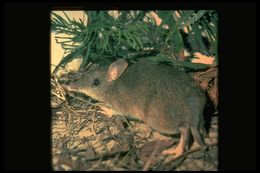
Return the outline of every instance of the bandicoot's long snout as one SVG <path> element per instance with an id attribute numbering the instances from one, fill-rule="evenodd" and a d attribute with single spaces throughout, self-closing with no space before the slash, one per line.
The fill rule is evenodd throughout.
<path id="1" fill-rule="evenodd" d="M 62 86 L 65 90 L 70 91 L 72 91 L 77 92 L 79 87 L 77 85 L 73 84 L 66 84 L 68 85 L 63 84 Z"/>

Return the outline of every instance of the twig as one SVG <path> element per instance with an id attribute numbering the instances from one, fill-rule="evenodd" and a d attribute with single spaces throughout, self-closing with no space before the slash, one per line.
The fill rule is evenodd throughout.
<path id="1" fill-rule="evenodd" d="M 66 100 L 64 94 L 62 94 L 66 91 L 63 89 L 63 86 L 62 88 L 58 81 L 56 75 L 54 75 L 53 78 L 60 92 L 60 93 L 65 100 Z"/>
<path id="2" fill-rule="evenodd" d="M 155 155 L 158 150 L 159 146 L 159 142 L 157 141 L 153 151 L 150 155 L 149 158 L 144 166 L 142 171 L 148 171 L 150 165 L 152 160 L 153 159 Z"/>
<path id="3" fill-rule="evenodd" d="M 96 116 L 96 112 L 95 110 L 94 114 L 92 122 L 93 120 L 92 129 L 92 130 L 95 136 L 97 136 L 97 135 L 94 129 L 95 121 Z"/>
<path id="4" fill-rule="evenodd" d="M 99 161 L 89 169 L 87 170 L 90 171 L 94 170 L 94 169 L 99 167 L 102 160 L 102 158 L 100 157 L 96 159 L 93 160 L 98 160 L 99 158 Z M 86 161 L 88 161 L 87 159 Z M 91 161 L 91 160 L 90 159 L 90 161 Z"/>
<path id="5" fill-rule="evenodd" d="M 108 158 L 118 154 L 124 154 L 130 151 L 115 151 L 117 152 L 110 153 L 106 154 L 108 153 L 102 154 L 101 154 L 98 156 L 92 158 L 84 159 L 84 161 L 92 161 L 97 160 L 102 158 L 102 161 L 104 158 L 104 160 L 108 159 Z"/>
<path id="6" fill-rule="evenodd" d="M 120 144 L 120 142 L 111 132 L 108 125 L 107 124 L 106 122 L 105 124 L 106 128 L 109 133 L 109 134 L 114 140 Z"/>
<path id="7" fill-rule="evenodd" d="M 84 121 L 80 127 L 78 128 L 77 133 L 79 133 L 83 128 L 90 120 L 90 118 L 86 120 L 84 120 Z"/>
<path id="8" fill-rule="evenodd" d="M 64 101 L 67 100 L 63 97 L 62 97 L 54 92 L 53 90 L 52 93 L 53 94 Z"/>
<path id="9" fill-rule="evenodd" d="M 125 116 L 121 115 L 126 122 L 130 129 L 131 130 L 133 130 L 132 127 L 129 122 Z"/>
<path id="10" fill-rule="evenodd" d="M 68 109 L 74 113 L 75 115 L 80 116 L 79 114 L 74 111 L 71 107 L 71 106 L 68 105 Z"/>

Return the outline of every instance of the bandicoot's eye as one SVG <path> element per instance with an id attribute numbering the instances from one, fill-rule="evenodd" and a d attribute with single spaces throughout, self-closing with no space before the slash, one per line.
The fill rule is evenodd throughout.
<path id="1" fill-rule="evenodd" d="M 98 86 L 100 83 L 98 79 L 94 79 L 92 83 L 93 86 Z"/>

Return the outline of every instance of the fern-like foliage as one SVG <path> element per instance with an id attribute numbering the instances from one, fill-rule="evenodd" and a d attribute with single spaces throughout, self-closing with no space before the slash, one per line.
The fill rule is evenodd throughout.
<path id="1" fill-rule="evenodd" d="M 173 63 L 177 63 L 175 56 L 183 49 L 188 49 L 192 52 L 198 51 L 204 54 L 209 54 L 217 57 L 217 24 L 218 18 L 216 12 L 211 10 L 184 10 L 160 11 L 154 11 L 163 20 L 158 27 L 154 18 L 149 15 L 149 11 L 119 11 L 117 17 L 110 16 L 109 11 L 84 11 L 88 18 L 86 26 L 81 19 L 79 21 L 72 19 L 64 12 L 65 18 L 55 13 L 52 13 L 51 28 L 56 34 L 64 34 L 67 36 L 56 36 L 56 39 L 66 51 L 67 55 L 63 58 L 54 71 L 55 73 L 59 67 L 62 67 L 79 55 L 83 57 L 82 67 L 86 66 L 89 62 L 95 62 L 112 61 L 120 57 L 129 59 L 130 61 L 134 61 L 140 57 L 153 57 L 157 55 L 161 55 L 165 57 L 171 55 L 174 57 L 167 60 Z M 195 69 L 194 64 L 185 65 L 186 61 L 182 66 L 188 66 Z M 185 27 L 187 28 L 187 32 L 182 32 Z"/>

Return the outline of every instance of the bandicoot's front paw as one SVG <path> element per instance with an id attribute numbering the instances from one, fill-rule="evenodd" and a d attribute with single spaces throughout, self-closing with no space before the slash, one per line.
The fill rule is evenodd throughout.
<path id="1" fill-rule="evenodd" d="M 113 114 L 113 110 L 104 106 L 98 106 L 103 110 L 99 111 L 97 111 L 109 117 L 111 117 Z"/>

